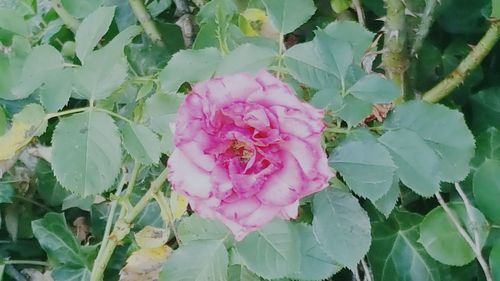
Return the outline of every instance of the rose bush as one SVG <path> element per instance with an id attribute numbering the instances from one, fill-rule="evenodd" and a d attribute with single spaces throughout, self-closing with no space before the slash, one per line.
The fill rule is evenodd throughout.
<path id="1" fill-rule="evenodd" d="M 297 218 L 299 199 L 325 188 L 332 174 L 327 162 L 326 154 L 321 146 L 321 134 L 325 127 L 322 120 L 323 112 L 298 99 L 291 88 L 264 70 L 255 77 L 245 73 L 237 74 L 216 78 L 196 84 L 191 92 L 180 107 L 175 127 L 174 140 L 176 147 L 168 162 L 170 170 L 169 179 L 176 191 L 188 197 L 191 207 L 203 217 L 219 219 L 231 229 L 237 240 L 243 239 L 248 233 L 256 230 L 277 216 L 286 219 Z"/>

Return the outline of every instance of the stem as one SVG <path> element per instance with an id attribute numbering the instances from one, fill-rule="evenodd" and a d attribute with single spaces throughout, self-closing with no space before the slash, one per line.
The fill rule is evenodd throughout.
<path id="1" fill-rule="evenodd" d="M 107 243 L 109 239 L 109 235 L 111 230 L 111 227 L 115 213 L 118 199 L 121 194 L 123 187 L 127 181 L 126 179 L 127 175 L 127 174 L 124 168 L 123 170 L 122 177 L 119 184 L 118 184 L 115 195 L 115 199 L 111 204 L 110 212 L 109 212 L 106 224 L 104 233 L 99 252 L 98 251 L 97 259 L 101 256 L 103 255 L 103 250 L 106 246 Z"/>
<path id="2" fill-rule="evenodd" d="M 15 195 L 14 198 L 19 199 L 23 201 L 27 202 L 44 209 L 48 211 L 53 211 L 52 209 L 47 206 L 29 198 L 23 197 L 24 196 Z"/>
<path id="3" fill-rule="evenodd" d="M 427 37 L 429 31 L 434 19 L 433 14 L 437 4 L 438 0 L 426 0 L 426 6 L 421 17 L 421 21 L 416 32 L 415 40 L 412 47 L 411 54 L 412 56 L 417 54 L 418 50 L 420 49 L 423 44 L 424 39 Z"/>
<path id="4" fill-rule="evenodd" d="M 384 30 L 385 34 L 384 51 L 382 56 L 382 60 L 387 76 L 396 83 L 398 87 L 400 87 L 402 95 L 398 102 L 400 102 L 409 95 L 408 85 L 406 77 L 406 72 L 409 67 L 409 60 L 406 51 L 406 34 L 405 5 L 403 0 L 384 0 L 386 5 L 387 13 Z"/>
<path id="5" fill-rule="evenodd" d="M 360 2 L 360 0 L 352 0 L 352 3 L 355 9 L 357 16 L 358 22 L 363 26 L 365 26 L 365 18 L 362 6 Z"/>
<path id="6" fill-rule="evenodd" d="M 283 73 L 278 70 L 283 68 L 282 64 L 283 60 L 284 44 L 284 35 L 285 34 L 281 33 L 279 35 L 279 40 L 278 59 L 278 63 L 277 67 L 278 71 L 277 71 L 276 75 L 278 79 L 282 79 Z"/>
<path id="7" fill-rule="evenodd" d="M 488 30 L 482 38 L 463 61 L 459 64 L 457 68 L 451 73 L 446 78 L 423 95 L 423 100 L 434 103 L 439 101 L 448 95 L 465 80 L 469 73 L 477 67 L 491 50 L 498 40 L 500 36 L 500 22 L 493 22 Z"/>
<path id="8" fill-rule="evenodd" d="M 4 264 L 6 265 L 10 264 L 11 265 L 31 265 L 48 267 L 52 266 L 49 263 L 41 261 L 22 260 L 4 260 L 6 261 L 1 261 L 0 264 Z"/>
<path id="9" fill-rule="evenodd" d="M 468 216 L 471 224 L 474 235 L 474 239 L 475 243 L 476 251 L 481 251 L 480 239 L 477 222 L 473 212 L 473 207 L 464 191 L 463 190 L 460 186 L 458 182 L 456 184 L 455 182 L 455 187 L 459 195 L 462 199 L 464 203 L 466 210 Z"/>
<path id="10" fill-rule="evenodd" d="M 67 110 L 54 113 L 50 113 L 46 115 L 45 119 L 47 120 L 56 117 L 58 117 L 71 114 L 76 113 L 82 112 L 87 110 L 91 108 L 89 107 L 82 107 L 84 108 L 79 108 L 75 109 Z"/>
<path id="11" fill-rule="evenodd" d="M 344 134 L 348 134 L 352 131 L 351 130 L 343 128 L 340 128 L 330 127 L 325 129 L 325 132 L 336 133 Z"/>
<path id="12" fill-rule="evenodd" d="M 136 17 L 144 29 L 147 35 L 152 41 L 155 44 L 160 47 L 164 47 L 164 44 L 162 40 L 161 35 L 158 30 L 155 24 L 144 5 L 143 0 L 129 0 L 130 7 L 131 7 Z"/>
<path id="13" fill-rule="evenodd" d="M 115 248 L 130 231 L 132 221 L 142 212 L 148 203 L 163 185 L 167 178 L 168 170 L 166 167 L 157 178 L 151 182 L 149 189 L 131 210 L 127 212 L 123 212 L 123 217 L 119 218 L 115 225 L 113 230 L 109 237 L 109 239 L 102 251 L 102 255 L 97 257 L 94 262 L 94 266 L 91 275 L 90 281 L 102 281 L 103 275 L 108 263 Z"/>
<path id="14" fill-rule="evenodd" d="M 172 212 L 171 207 L 169 203 L 165 198 L 164 194 L 162 192 L 158 192 L 154 197 L 160 207 L 161 211 L 161 212 L 166 218 L 168 225 L 171 227 L 175 237 L 179 245 L 182 245 L 182 242 L 179 237 L 176 228 L 175 229 L 174 218 Z"/>
<path id="15" fill-rule="evenodd" d="M 366 259 L 362 259 L 361 262 L 361 264 L 365 274 L 364 276 L 364 280 L 367 281 L 373 281 L 372 273 L 368 265 L 365 260 Z"/>
<path id="16" fill-rule="evenodd" d="M 112 116 L 127 122 L 130 123 L 134 123 L 131 120 L 121 115 L 116 113 L 102 108 L 94 107 L 93 109 L 96 111 L 98 111 L 106 113 Z"/>
<path id="17" fill-rule="evenodd" d="M 488 265 L 483 256 L 480 250 L 478 251 L 476 247 L 474 242 L 466 231 L 462 226 L 459 220 L 456 216 L 454 212 L 448 207 L 444 200 L 441 196 L 439 192 L 435 194 L 435 195 L 439 203 L 442 207 L 460 234 L 470 246 L 475 254 L 477 259 L 480 264 L 485 275 L 487 281 L 493 281 L 492 275 Z"/>
<path id="18" fill-rule="evenodd" d="M 76 32 L 80 23 L 78 19 L 77 19 L 67 11 L 66 10 L 63 6 L 61 0 L 51 0 L 51 3 L 52 7 L 64 23 L 73 33 L 77 33 Z"/>

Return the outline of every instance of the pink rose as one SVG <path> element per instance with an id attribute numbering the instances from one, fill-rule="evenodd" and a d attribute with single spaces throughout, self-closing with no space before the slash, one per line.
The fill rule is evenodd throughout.
<path id="1" fill-rule="evenodd" d="M 298 99 L 291 88 L 264 70 L 254 78 L 250 74 L 243 73 L 216 78 L 196 84 L 179 109 L 175 129 L 174 140 L 176 147 L 168 162 L 170 171 L 169 178 L 174 190 L 186 196 L 193 210 L 203 217 L 218 219 L 230 228 L 237 240 L 243 239 L 247 234 L 260 228 L 277 216 L 285 219 L 296 218 L 298 213 L 299 199 L 325 188 L 333 174 L 328 165 L 326 155 L 321 146 L 321 134 L 325 127 L 322 121 L 323 112 Z"/>

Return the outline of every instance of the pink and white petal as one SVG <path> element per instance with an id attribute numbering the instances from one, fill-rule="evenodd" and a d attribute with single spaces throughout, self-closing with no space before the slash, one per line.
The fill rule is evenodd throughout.
<path id="1" fill-rule="evenodd" d="M 255 211 L 261 206 L 261 202 L 255 198 L 246 198 L 230 203 L 222 201 L 220 205 L 217 209 L 217 213 L 218 212 L 225 217 L 231 220 L 239 220 L 243 218 L 247 217 Z"/>
<path id="2" fill-rule="evenodd" d="M 276 206 L 270 205 L 261 205 L 260 207 L 248 216 L 239 220 L 239 223 L 246 228 L 255 230 L 260 228 L 266 224 L 270 222 L 278 215 L 281 208 Z"/>
<path id="3" fill-rule="evenodd" d="M 206 154 L 204 152 L 206 147 L 210 146 L 196 140 L 193 141 L 189 142 L 177 146 L 183 153 L 185 155 L 194 162 L 196 162 L 196 165 L 201 168 L 208 172 L 212 171 L 215 165 L 215 161 L 214 156 Z M 199 136 L 202 134 L 196 134 Z"/>
<path id="4" fill-rule="evenodd" d="M 297 137 L 289 137 L 286 141 L 281 144 L 282 149 L 287 151 L 292 154 L 299 163 L 306 176 L 313 172 L 315 172 L 316 164 L 320 159 L 321 154 L 319 154 L 319 136 L 318 138 L 316 146 L 309 143 L 304 140 Z"/>
<path id="5" fill-rule="evenodd" d="M 211 197 L 207 199 L 199 199 L 191 197 L 188 200 L 191 207 L 197 214 L 204 218 L 210 219 L 214 218 L 218 218 L 219 214 L 215 211 L 218 206 L 219 206 L 221 201 L 215 197 Z"/>
<path id="6" fill-rule="evenodd" d="M 288 205 L 299 199 L 301 195 L 302 187 L 306 179 L 304 174 L 297 160 L 292 155 L 287 152 L 282 152 L 283 167 L 278 171 L 271 175 L 263 185 L 262 190 L 256 195 L 263 204 L 275 205 L 280 207 Z"/>
<path id="7" fill-rule="evenodd" d="M 223 78 L 223 83 L 230 95 L 233 102 L 246 101 L 248 97 L 254 93 L 262 91 L 262 87 L 250 74 L 246 73 L 237 73 L 237 74 L 225 76 Z"/>
<path id="8" fill-rule="evenodd" d="M 280 210 L 279 217 L 288 220 L 297 218 L 298 214 L 299 203 L 299 199 L 291 204 L 284 207 Z"/>
<path id="9" fill-rule="evenodd" d="M 170 170 L 168 178 L 172 185 L 174 190 L 188 197 L 209 198 L 212 194 L 212 186 L 210 180 L 210 175 L 205 171 L 201 169 L 196 165 L 179 149 L 175 149 L 168 161 L 168 166 Z"/>
<path id="10" fill-rule="evenodd" d="M 285 84 L 280 80 L 276 78 L 276 77 L 267 71 L 262 71 L 257 74 L 256 79 L 257 82 L 260 83 L 263 88 L 266 89 L 269 87 L 276 86 L 282 86 Z M 292 90 L 291 92 L 290 90 L 290 94 L 293 94 Z"/>

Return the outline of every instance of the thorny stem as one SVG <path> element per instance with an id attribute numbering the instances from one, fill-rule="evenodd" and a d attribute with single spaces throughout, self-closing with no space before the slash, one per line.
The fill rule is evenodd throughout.
<path id="1" fill-rule="evenodd" d="M 462 236 L 472 249 L 485 275 L 487 281 L 493 281 L 493 279 L 488 264 L 482 255 L 481 250 L 477 250 L 475 243 L 470 236 L 463 227 L 455 214 L 448 206 L 438 191 L 435 195 L 439 203 L 442 207 L 458 231 L 461 236 Z"/>
<path id="2" fill-rule="evenodd" d="M 459 64 L 457 68 L 438 84 L 428 91 L 423 96 L 423 100 L 434 103 L 439 101 L 448 95 L 463 82 L 470 72 L 475 69 L 492 49 L 500 37 L 500 21 L 491 22 L 491 26 L 482 38 L 465 59 Z"/>
<path id="3" fill-rule="evenodd" d="M 425 38 L 426 38 L 434 19 L 433 16 L 436 6 L 439 0 L 427 0 L 425 8 L 421 17 L 421 21 L 416 32 L 416 36 L 411 50 L 411 54 L 412 56 L 416 55 L 418 51 L 421 47 Z"/>
<path id="4" fill-rule="evenodd" d="M 80 23 L 78 19 L 77 19 L 68 12 L 63 6 L 61 0 L 51 0 L 51 5 L 54 10 L 58 15 L 67 27 L 75 34 L 77 30 Z"/>
<path id="5" fill-rule="evenodd" d="M 133 221 L 144 209 L 153 197 L 160 189 L 167 178 L 168 170 L 166 167 L 157 178 L 151 182 L 149 189 L 131 210 L 121 213 L 114 227 L 112 232 L 109 237 L 109 239 L 102 251 L 102 255 L 95 260 L 93 269 L 91 275 L 90 281 L 101 281 L 105 270 L 113 252 L 116 247 L 129 232 Z"/>
<path id="6" fill-rule="evenodd" d="M 161 35 L 157 28 L 155 24 L 144 5 L 143 0 L 129 0 L 130 7 L 131 7 L 136 17 L 144 29 L 144 30 L 147 35 L 152 41 L 155 44 L 160 47 L 164 47 L 164 44 L 162 40 Z"/>
<path id="7" fill-rule="evenodd" d="M 396 83 L 401 90 L 402 96 L 396 103 L 401 103 L 403 99 L 409 95 L 408 85 L 406 72 L 409 66 L 409 61 L 406 49 L 407 45 L 406 34 L 405 5 L 403 0 L 384 0 L 385 2 L 387 12 L 384 29 L 385 33 L 384 40 L 384 51 L 382 57 L 382 62 L 388 77 Z"/>

